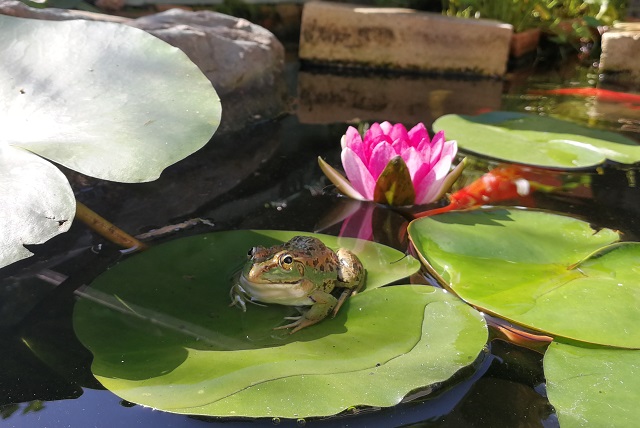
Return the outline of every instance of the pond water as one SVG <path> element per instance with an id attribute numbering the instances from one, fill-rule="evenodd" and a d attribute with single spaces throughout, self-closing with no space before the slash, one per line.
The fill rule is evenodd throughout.
<path id="1" fill-rule="evenodd" d="M 128 232 L 136 234 L 197 218 L 205 220 L 155 240 L 153 244 L 205 232 L 238 229 L 284 229 L 339 234 L 341 226 L 339 212 L 349 202 L 335 194 L 316 164 L 319 155 L 335 166 L 339 165 L 339 140 L 349 122 L 388 120 L 412 125 L 420 121 L 429 126 L 434 119 L 446 113 L 471 114 L 500 109 L 552 115 L 619 132 L 640 140 L 640 110 L 635 106 L 589 98 L 533 93 L 558 87 L 589 86 L 597 76 L 592 68 L 572 63 L 545 68 L 530 68 L 510 74 L 506 81 L 395 76 L 363 76 L 355 74 L 333 74 L 322 71 L 299 71 L 296 61 L 288 63 L 289 84 L 297 105 L 297 113 L 228 135 L 215 136 L 212 142 L 191 157 L 167 169 L 156 182 L 134 185 L 101 182 L 67 171 L 78 199 Z M 71 320 L 76 291 L 125 255 L 76 221 L 70 231 L 35 249 L 36 256 L 3 269 L 0 278 L 0 427 L 169 427 L 246 426 L 248 420 L 217 420 L 164 413 L 125 402 L 99 385 L 90 372 L 91 355 L 76 339 Z M 257 420 L 251 426 L 553 426 L 559 425 L 554 410 L 546 398 L 541 354 L 503 342 L 493 340 L 475 365 L 431 395 L 416 397 L 392 408 L 359 410 L 335 417 L 312 420 Z M 588 171 L 592 184 L 574 192 L 540 194 L 506 204 L 532 206 L 578 215 L 598 226 L 621 230 L 628 241 L 640 238 L 640 197 L 634 170 L 618 171 L 608 168 L 603 175 Z M 379 232 L 375 239 L 406 252 L 407 242 Z M 407 219 L 397 213 L 382 209 L 391 224 L 402 225 Z M 492 164 L 478 159 L 469 176 L 486 171 Z"/>

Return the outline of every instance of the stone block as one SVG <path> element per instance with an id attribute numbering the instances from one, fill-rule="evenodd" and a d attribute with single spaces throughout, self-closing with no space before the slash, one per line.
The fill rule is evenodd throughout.
<path id="1" fill-rule="evenodd" d="M 471 19 L 448 17 L 437 14 L 397 8 L 380 8 L 325 2 L 310 2 L 305 4 L 302 17 L 299 55 L 301 59 L 308 62 L 349 66 L 394 69 L 408 71 L 502 76 L 505 72 L 513 29 L 511 25 L 489 20 Z"/>
<path id="2" fill-rule="evenodd" d="M 323 124 L 350 121 L 387 121 L 411 124 L 422 122 L 428 126 L 441 115 L 452 113 L 473 115 L 501 108 L 503 82 L 496 79 L 452 79 L 434 76 L 393 76 L 393 78 L 382 76 L 356 76 L 300 72 L 298 78 L 298 102 L 297 115 L 301 123 Z"/>
<path id="3" fill-rule="evenodd" d="M 614 81 L 625 84 L 636 86 L 640 85 L 640 23 L 624 23 L 622 24 L 616 24 L 613 29 L 603 34 L 602 39 L 602 50 L 599 67 L 604 81 Z"/>

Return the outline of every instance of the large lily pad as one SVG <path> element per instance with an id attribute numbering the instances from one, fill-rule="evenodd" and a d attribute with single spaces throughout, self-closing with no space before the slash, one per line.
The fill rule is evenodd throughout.
<path id="1" fill-rule="evenodd" d="M 637 404 L 640 400 L 640 350 L 627 350 L 599 347 L 590 347 L 554 342 L 549 346 L 544 358 L 544 371 L 547 382 L 548 398 L 555 408 L 560 424 L 563 428 L 593 426 L 605 426 L 626 427 L 635 426 L 640 416 L 640 408 Z"/>
<path id="2" fill-rule="evenodd" d="M 82 20 L 60 21 L 31 20 L 0 15 L 0 53 L 2 58 L 0 72 L 0 143 L 23 148 L 81 173 L 103 179 L 124 182 L 140 182 L 155 180 L 163 169 L 197 150 L 207 143 L 219 124 L 221 111 L 218 97 L 210 82 L 182 51 L 141 30 L 121 24 Z"/>
<path id="3" fill-rule="evenodd" d="M 640 162 L 640 145 L 634 141 L 619 134 L 585 127 L 571 122 L 553 118 L 513 112 L 492 112 L 475 116 L 456 115 L 452 114 L 440 117 L 432 124 L 435 132 L 445 130 L 448 139 L 456 139 L 460 149 L 466 151 L 506 161 L 537 166 L 568 169 L 594 167 L 609 160 L 624 164 L 632 164 Z"/>
<path id="4" fill-rule="evenodd" d="M 56 235 L 68 230 L 75 214 L 75 197 L 67 180 L 60 170 L 50 163 L 23 150 L 0 144 L 0 267 L 33 255 L 22 244 L 37 244 L 42 243 Z M 42 183 L 47 183 L 47 192 L 42 191 Z"/>
<path id="5" fill-rule="evenodd" d="M 22 245 L 41 243 L 68 228 L 74 216 L 75 207 L 68 182 L 62 174 L 35 170 L 15 163 L 17 156 L 12 150 L 23 149 L 26 164 L 44 163 L 38 155 L 90 176 L 122 182 L 140 182 L 155 180 L 164 168 L 186 157 L 206 144 L 218 127 L 221 111 L 219 99 L 210 82 L 182 51 L 141 30 L 124 25 L 86 20 L 56 21 L 33 20 L 0 15 L 0 175 L 11 175 L 11 185 L 2 188 L 0 203 L 0 234 L 3 238 L 0 254 L 0 267 L 31 255 Z M 63 227 L 52 228 L 52 223 L 64 220 Z"/>
<path id="6" fill-rule="evenodd" d="M 93 372 L 103 385 L 124 399 L 170 412 L 218 416 L 252 416 L 306 417 L 335 414 L 353 405 L 389 406 L 395 404 L 413 389 L 446 380 L 461 368 L 473 363 L 487 340 L 486 325 L 478 313 L 453 296 L 431 287 L 405 285 L 379 288 L 414 273 L 419 267 L 417 260 L 382 245 L 354 239 L 316 235 L 332 248 L 345 247 L 354 250 L 368 270 L 365 290 L 348 300 L 335 319 L 328 319 L 291 335 L 274 327 L 282 324 L 284 316 L 296 314 L 295 308 L 277 305 L 261 306 L 249 305 L 246 313 L 229 305 L 229 291 L 234 273 L 246 259 L 247 249 L 254 245 L 271 245 L 288 239 L 298 233 L 277 231 L 232 231 L 185 238 L 153 248 L 118 265 L 103 274 L 85 292 L 74 313 L 74 327 L 80 340 L 94 353 Z"/>
<path id="7" fill-rule="evenodd" d="M 570 217 L 544 212 L 513 209 L 495 209 L 444 214 L 413 221 L 409 227 L 410 237 L 421 256 L 448 287 L 469 303 L 516 323 L 557 336 L 561 336 L 587 342 L 633 348 L 640 348 L 640 331 L 628 327 L 634 325 L 640 315 L 640 269 L 637 262 L 640 258 L 640 243 L 624 243 L 610 245 L 619 239 L 618 233 L 608 229 L 594 231 L 587 223 Z"/>

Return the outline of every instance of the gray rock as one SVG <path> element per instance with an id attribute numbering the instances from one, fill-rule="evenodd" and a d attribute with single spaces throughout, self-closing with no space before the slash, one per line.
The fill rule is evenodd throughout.
<path id="1" fill-rule="evenodd" d="M 184 51 L 209 79 L 220 96 L 223 108 L 222 121 L 219 132 L 243 128 L 248 122 L 275 117 L 287 109 L 287 91 L 284 76 L 284 48 L 271 32 L 245 20 L 209 11 L 188 12 L 179 8 L 133 20 L 114 16 L 55 8 L 35 9 L 15 0 L 0 0 L 0 14 L 29 18 L 51 20 L 83 19 L 118 22 L 145 30 L 172 45 Z"/>
<path id="2" fill-rule="evenodd" d="M 78 11 L 51 8 L 45 9 L 40 9 L 32 8 L 17 0 L 0 0 L 0 14 L 24 18 L 51 20 L 60 21 L 60 20 L 83 19 L 88 19 L 93 20 L 90 15 L 96 15 L 94 14 L 81 15 Z M 125 21 L 128 19 L 124 18 L 122 19 Z"/>
<path id="3" fill-rule="evenodd" d="M 287 91 L 284 79 L 284 48 L 271 32 L 246 20 L 210 11 L 191 12 L 180 9 L 173 9 L 168 11 L 137 19 L 128 24 L 146 31 L 183 50 L 211 81 L 221 97 L 223 110 L 221 128 L 225 130 L 238 129 L 253 121 L 275 117 L 287 109 Z"/>
<path id="4" fill-rule="evenodd" d="M 222 14 L 209 11 L 192 12 L 179 9 L 172 9 L 165 12 L 151 15 L 134 20 L 131 25 L 151 33 L 170 44 L 183 50 L 214 84 L 221 94 L 242 88 L 249 85 L 273 85 L 283 70 L 284 56 L 284 48 L 274 35 L 267 30 L 248 21 Z"/>

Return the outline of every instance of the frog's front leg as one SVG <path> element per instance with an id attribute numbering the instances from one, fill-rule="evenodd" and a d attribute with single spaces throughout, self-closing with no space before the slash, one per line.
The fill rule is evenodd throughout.
<path id="1" fill-rule="evenodd" d="M 241 308 L 243 312 L 246 312 L 246 304 L 247 300 L 246 293 L 242 288 L 239 283 L 235 283 L 230 289 L 230 293 L 231 302 L 229 306 L 237 306 Z"/>
<path id="2" fill-rule="evenodd" d="M 364 285 L 366 272 L 361 262 L 354 253 L 344 248 L 339 248 L 336 252 L 339 261 L 338 274 L 338 280 L 335 287 L 341 287 L 345 289 L 340 296 L 336 305 L 333 310 L 333 316 L 334 318 L 347 298 L 358 293 Z"/>
<path id="3" fill-rule="evenodd" d="M 239 283 L 235 283 L 232 287 L 230 291 L 231 302 L 229 306 L 237 306 L 241 308 L 243 312 L 246 312 L 246 303 L 248 302 L 258 306 L 267 306 L 256 302 L 242 287 Z"/>
<path id="4" fill-rule="evenodd" d="M 330 311 L 334 308 L 338 301 L 335 297 L 329 293 L 319 290 L 315 290 L 309 297 L 314 303 L 304 314 L 296 318 L 286 318 L 289 319 L 295 319 L 295 321 L 289 324 L 274 328 L 277 329 L 282 329 L 293 328 L 293 330 L 289 333 L 292 334 L 304 328 L 317 323 L 326 318 Z"/>

